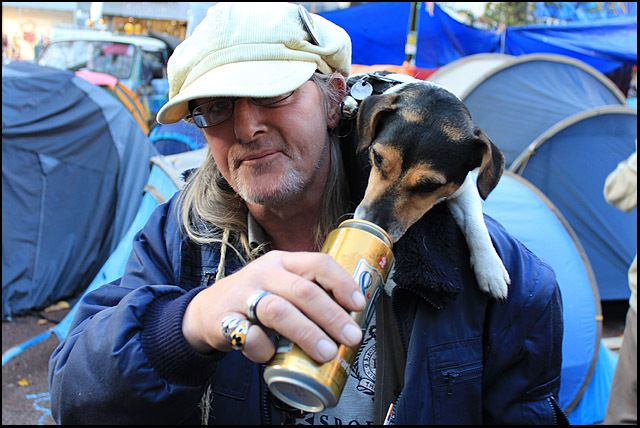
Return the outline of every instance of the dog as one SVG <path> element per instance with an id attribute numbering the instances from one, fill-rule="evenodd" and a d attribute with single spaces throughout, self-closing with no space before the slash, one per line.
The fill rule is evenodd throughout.
<path id="1" fill-rule="evenodd" d="M 364 196 L 354 212 L 354 218 L 373 222 L 387 231 L 393 242 L 397 242 L 411 226 L 436 204 L 445 200 L 470 249 L 470 262 L 481 290 L 502 302 L 506 301 L 510 277 L 493 246 L 484 221 L 481 203 L 496 186 L 504 170 L 504 156 L 487 135 L 473 124 L 469 111 L 457 96 L 438 84 L 416 80 L 395 84 L 378 95 L 370 95 L 361 100 L 357 113 L 357 152 L 361 154 L 368 150 L 371 168 Z M 479 171 L 475 184 L 469 173 L 477 167 Z"/>

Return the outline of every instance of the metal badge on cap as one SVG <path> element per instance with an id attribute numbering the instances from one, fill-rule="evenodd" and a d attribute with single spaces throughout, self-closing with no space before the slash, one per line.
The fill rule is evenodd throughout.
<path id="1" fill-rule="evenodd" d="M 304 27 L 309 34 L 311 39 L 310 42 L 315 45 L 319 46 L 318 38 L 315 32 L 313 23 L 310 15 L 304 6 L 298 4 L 298 9 L 299 15 Z"/>

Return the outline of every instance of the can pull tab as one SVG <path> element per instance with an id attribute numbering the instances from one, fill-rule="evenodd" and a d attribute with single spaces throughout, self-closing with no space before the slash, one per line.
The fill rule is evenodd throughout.
<path id="1" fill-rule="evenodd" d="M 356 100 L 360 101 L 370 96 L 373 92 L 373 86 L 368 82 L 364 79 L 362 79 L 355 83 L 354 83 L 350 90 L 350 95 Z"/>

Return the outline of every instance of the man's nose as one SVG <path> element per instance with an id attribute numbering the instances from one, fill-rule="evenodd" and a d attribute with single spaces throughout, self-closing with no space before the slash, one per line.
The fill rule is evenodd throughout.
<path id="1" fill-rule="evenodd" d="M 233 117 L 234 129 L 235 135 L 238 141 L 244 143 L 252 141 L 260 134 L 266 132 L 266 126 L 264 122 L 264 109 L 254 104 L 247 98 L 240 98 L 235 101 Z"/>

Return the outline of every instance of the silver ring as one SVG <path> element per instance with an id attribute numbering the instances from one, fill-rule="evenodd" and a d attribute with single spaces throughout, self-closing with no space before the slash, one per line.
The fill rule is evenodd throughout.
<path id="1" fill-rule="evenodd" d="M 234 316 L 226 316 L 221 323 L 221 330 L 223 335 L 230 344 L 233 349 L 238 350 L 242 349 L 246 341 L 246 337 L 251 324 L 249 320 L 238 318 Z"/>
<path id="2" fill-rule="evenodd" d="M 258 304 L 261 299 L 266 296 L 272 294 L 271 292 L 263 290 L 258 290 L 253 293 L 250 296 L 247 300 L 246 304 L 247 308 L 247 312 L 248 318 L 251 322 L 261 324 L 257 317 L 256 310 Z"/>

